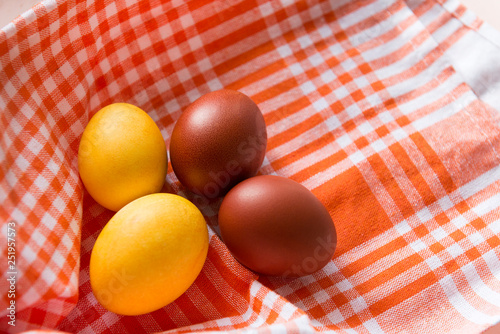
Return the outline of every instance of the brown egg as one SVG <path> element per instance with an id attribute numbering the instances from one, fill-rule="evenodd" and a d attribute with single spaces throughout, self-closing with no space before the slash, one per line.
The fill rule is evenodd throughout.
<path id="1" fill-rule="evenodd" d="M 211 198 L 223 195 L 237 183 L 256 174 L 263 161 L 267 143 L 267 134 L 263 116 L 257 105 L 247 96 L 239 92 L 231 90 L 220 90 L 206 94 L 188 106 L 176 123 L 172 133 L 170 145 L 170 158 L 173 169 L 180 182 L 188 189 L 198 194 Z"/>
<path id="2" fill-rule="evenodd" d="M 296 277 L 310 274 L 324 267 L 332 258 L 337 242 L 336 230 L 328 211 L 323 205 L 307 188 L 292 180 L 281 177 L 269 175 L 263 175 L 250 178 L 240 183 L 230 190 L 223 200 L 219 212 L 219 225 L 223 241 L 236 259 L 250 269 L 262 274 Z"/>

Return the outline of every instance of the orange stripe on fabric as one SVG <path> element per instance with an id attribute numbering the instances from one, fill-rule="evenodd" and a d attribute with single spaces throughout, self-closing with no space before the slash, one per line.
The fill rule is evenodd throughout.
<path id="1" fill-rule="evenodd" d="M 231 83 L 226 86 L 227 89 L 239 90 L 243 88 L 259 81 L 268 77 L 273 74 L 286 68 L 287 66 L 286 62 L 281 59 L 276 62 L 270 64 L 260 69 L 258 69 L 250 74 L 236 81 Z M 233 64 L 229 66 L 237 67 Z"/>
<path id="2" fill-rule="evenodd" d="M 264 115 L 265 122 L 267 126 L 271 125 L 305 108 L 311 104 L 307 96 L 302 96 L 297 99 Z M 252 98 L 255 101 L 264 101 L 268 99 L 267 97 L 268 91 L 259 94 L 253 95 Z"/>
<path id="3" fill-rule="evenodd" d="M 326 312 L 322 306 L 322 305 L 319 304 L 307 310 L 308 313 L 315 319 L 320 319 L 326 315 Z"/>
<path id="4" fill-rule="evenodd" d="M 422 1 L 415 7 L 411 8 L 415 16 L 420 19 L 421 16 L 426 13 L 433 8 L 434 8 L 435 4 L 435 2 L 433 1 Z"/>
<path id="5" fill-rule="evenodd" d="M 203 290 L 203 293 L 210 302 L 213 307 L 221 314 L 225 316 L 232 316 L 240 314 L 239 310 L 235 308 L 234 303 L 223 298 L 221 288 L 211 277 L 207 276 L 206 271 L 202 270 L 195 283 L 200 287 L 211 287 L 208 289 Z M 233 288 L 237 292 L 248 290 L 248 283 L 241 280 L 238 276 L 233 273 L 229 274 L 230 269 L 225 265 L 222 266 L 221 263 L 225 263 L 220 257 L 217 251 L 209 247 L 209 254 L 208 258 L 213 264 L 213 265 L 220 273 L 224 277 L 231 278 L 224 282 Z M 249 294 L 240 295 L 241 299 L 249 300 Z"/>
<path id="6" fill-rule="evenodd" d="M 270 41 L 260 45 L 237 56 L 226 60 L 222 63 L 218 65 L 214 66 L 213 70 L 219 77 L 239 66 L 243 65 L 260 56 L 268 53 L 274 50 L 275 48 L 274 44 Z"/>
<path id="7" fill-rule="evenodd" d="M 214 71 L 220 76 L 239 66 L 243 65 L 256 58 L 272 51 L 276 49 L 273 41 L 267 41 L 244 53 L 227 60 L 223 63 L 214 67 Z M 282 35 L 283 38 L 290 42 L 296 39 L 295 32 L 291 30 Z M 277 71 L 281 67 L 277 67 L 274 63 L 269 65 L 270 71 L 266 73 L 266 75 L 261 74 L 257 77 L 265 77 Z M 336 19 L 332 12 L 328 13 L 324 13 L 327 24 Z M 244 84 L 239 82 L 239 80 L 231 84 L 231 89 L 238 89 L 244 86 Z M 322 47 L 317 48 L 318 52 L 324 49 L 328 46 L 322 40 L 317 43 Z M 279 59 L 277 63 L 285 65 L 284 67 L 288 66 L 283 59 Z M 314 21 L 309 21 L 305 23 L 306 26 L 314 24 Z M 281 19 L 284 20 L 289 17 L 285 16 Z M 249 79 L 249 83 L 256 82 Z M 242 81 L 247 81 L 246 76 Z M 262 70 L 258 70 L 260 73 Z M 252 76 L 254 73 L 248 76 Z"/>
<path id="8" fill-rule="evenodd" d="M 370 164 L 377 177 L 384 187 L 398 208 L 402 215 L 406 218 L 414 214 L 415 212 L 412 205 L 408 200 L 405 194 L 401 189 L 394 176 L 391 172 L 386 165 L 384 161 L 379 154 L 375 154 L 367 158 L 367 160 Z"/>
<path id="9" fill-rule="evenodd" d="M 456 18 L 460 20 L 461 13 L 465 12 L 465 7 L 459 7 L 458 6 L 457 11 L 453 12 L 444 11 L 431 22 L 426 25 L 426 28 L 429 32 L 431 34 L 433 33 L 441 27 L 447 24 L 452 20 Z M 460 27 L 465 29 L 470 30 L 465 26 Z"/>
<path id="10" fill-rule="evenodd" d="M 393 240 L 383 245 L 362 257 L 361 258 L 346 265 L 341 271 L 346 277 L 350 277 L 358 272 L 363 269 L 371 265 L 378 260 L 382 259 L 391 254 L 407 246 L 408 244 L 404 238 L 400 236 Z"/>
<path id="11" fill-rule="evenodd" d="M 445 189 L 447 193 L 451 193 L 457 189 L 457 187 L 454 183 L 452 178 L 448 171 L 442 162 L 439 156 L 432 148 L 422 135 L 421 133 L 417 132 L 409 136 L 413 142 L 414 142 L 421 152 L 430 166 L 434 171 L 444 189 Z"/>
<path id="12" fill-rule="evenodd" d="M 334 178 L 326 182 L 320 186 L 312 190 L 314 194 L 329 210 L 331 216 L 337 228 L 338 240 L 337 248 L 334 256 L 339 256 L 385 231 L 389 229 L 393 226 L 383 208 L 375 197 L 360 171 L 356 167 L 352 167 Z"/>
<path id="13" fill-rule="evenodd" d="M 388 86 L 395 85 L 401 82 L 401 78 L 405 78 L 407 79 L 416 76 L 424 70 L 431 66 L 434 62 L 442 57 L 444 52 L 450 47 L 454 45 L 457 40 L 461 39 L 468 30 L 464 29 L 459 29 L 451 35 L 444 41 L 440 44 L 439 48 L 437 48 L 428 53 L 422 60 L 415 64 L 410 68 L 391 77 L 384 80 L 384 83 Z M 382 67 L 387 65 L 383 59 L 378 59 L 372 64 L 376 65 L 376 62 L 380 62 Z M 425 32 L 428 37 L 426 38 L 433 38 L 428 33 L 433 31 L 426 30 Z M 442 25 L 436 26 L 436 30 L 448 22 L 445 22 L 441 22 Z M 411 44 L 416 47 L 416 41 L 412 41 Z M 403 56 L 398 58 L 398 59 L 402 58 L 408 54 L 406 54 Z M 423 40 L 422 43 L 426 40 Z"/>
<path id="14" fill-rule="evenodd" d="M 335 10 L 336 14 L 339 18 L 342 17 L 349 15 L 358 10 L 360 10 L 367 6 L 376 2 L 376 0 L 362 0 L 360 1 L 348 1 L 346 4 Z"/>
<path id="15" fill-rule="evenodd" d="M 357 313 L 354 313 L 354 314 L 347 318 L 345 321 L 350 329 L 353 329 L 358 327 L 362 325 L 362 322 Z"/>
<path id="16" fill-rule="evenodd" d="M 289 177 L 298 182 L 303 182 L 312 177 L 318 173 L 323 171 L 333 166 L 347 158 L 349 156 L 342 150 L 328 156 L 324 159 L 305 168 Z M 290 154 L 291 158 L 296 158 L 297 160 L 302 157 L 298 155 L 295 157 L 293 153 Z"/>
<path id="17" fill-rule="evenodd" d="M 229 71 L 234 68 L 249 62 L 249 61 L 258 57 L 273 50 L 274 46 L 272 40 L 263 44 L 259 45 L 255 48 L 235 57 L 224 62 L 224 63 L 214 67 L 215 72 L 219 75 L 221 75 Z M 334 12 L 324 13 L 324 15 L 327 24 L 337 19 Z M 326 48 L 328 45 L 322 41 L 318 41 L 315 46 L 318 52 Z M 289 31 L 282 36 L 290 42 L 290 41 L 295 39 L 294 35 L 294 31 Z M 315 21 L 309 21 L 304 23 L 304 28 L 309 30 L 315 28 Z M 237 89 L 243 85 L 237 82 L 232 84 L 235 86 L 231 89 Z M 364 21 L 357 24 L 362 26 Z M 307 9 L 306 7 L 300 9 L 300 11 Z M 287 18 L 286 15 L 283 19 Z"/>
<path id="18" fill-rule="evenodd" d="M 404 301 L 409 299 L 420 292 L 439 281 L 433 272 L 431 272 L 409 283 L 402 288 L 393 292 L 393 293 L 380 300 L 369 306 L 369 309 L 375 317 L 385 312 L 391 308 Z"/>
<path id="19" fill-rule="evenodd" d="M 179 308 L 184 310 L 187 309 L 191 312 L 184 312 L 185 317 L 188 319 L 189 323 L 201 323 L 211 319 L 207 316 L 211 314 L 203 314 L 193 301 L 187 295 L 182 295 L 175 301 Z M 215 315 L 214 318 L 218 318 Z"/>
<path id="20" fill-rule="evenodd" d="M 220 76 L 241 65 L 245 64 L 263 54 L 273 51 L 275 48 L 273 41 L 271 40 L 259 45 L 254 48 L 233 58 L 228 59 L 223 63 L 214 67 L 214 71 Z M 243 36 L 248 36 L 247 32 L 251 30 L 254 35 L 259 32 L 267 28 L 264 18 L 240 29 L 213 42 L 206 45 L 205 49 L 209 55 L 217 52 L 233 44 L 238 40 L 238 35 Z M 295 36 L 292 30 L 283 35 L 284 39 L 288 36 Z M 304 23 L 304 26 L 314 26 L 314 21 L 309 21 Z M 302 6 L 298 13 L 306 10 L 307 6 Z M 286 20 L 289 16 L 283 15 L 280 20 Z"/>
<path id="21" fill-rule="evenodd" d="M 238 82 L 234 84 L 234 87 L 229 87 L 232 88 L 237 88 L 239 86 L 243 86 L 245 85 L 245 81 L 244 79 L 242 83 Z M 275 70 L 278 70 L 283 67 L 279 66 L 276 66 L 273 64 L 269 65 L 271 67 Z M 261 71 L 257 77 L 261 77 L 259 76 L 265 77 L 266 75 L 265 70 L 263 71 Z M 257 78 L 253 79 L 250 79 L 248 83 L 255 82 Z M 329 88 L 331 91 L 331 88 L 327 85 L 321 88 Z M 239 60 L 243 63 L 247 61 L 245 61 Z"/>
<path id="22" fill-rule="evenodd" d="M 403 102 L 412 100 L 432 91 L 440 86 L 455 74 L 451 67 L 447 67 L 431 80 L 424 84 L 407 93 L 400 95 L 396 98 L 397 101 L 401 101 Z M 423 110 L 426 114 L 443 107 L 444 102 L 447 104 L 453 101 L 449 101 L 450 95 L 454 95 L 456 91 L 459 86 L 456 86 L 452 92 L 446 94 L 436 101 L 429 104 L 423 106 L 418 110 L 407 116 L 413 119 L 418 117 L 415 115 L 425 114 L 421 112 Z"/>
<path id="23" fill-rule="evenodd" d="M 430 90 L 438 85 L 438 82 L 437 82 L 433 80 L 428 83 L 425 87 L 427 89 L 418 90 L 418 96 Z M 448 71 L 443 71 L 444 76 L 441 78 L 442 80 L 450 76 L 452 73 Z M 372 115 L 365 116 L 366 120 L 367 119 L 373 118 L 376 114 L 377 113 L 373 113 Z M 332 89 L 329 85 L 325 85 L 321 88 L 326 88 L 330 90 Z M 363 118 L 363 115 L 359 115 L 354 119 L 359 119 Z M 415 92 L 410 92 L 412 93 L 405 94 L 405 96 L 410 94 L 415 95 Z"/>
<path id="24" fill-rule="evenodd" d="M 395 143 L 389 147 L 390 151 L 393 153 L 394 157 L 398 160 L 399 164 L 404 171 L 406 175 L 420 195 L 425 205 L 429 205 L 436 201 L 436 198 L 417 167 L 412 161 L 403 147 L 400 143 Z"/>
<path id="25" fill-rule="evenodd" d="M 290 128 L 272 137 L 268 138 L 267 149 L 271 150 L 275 148 L 288 142 L 294 138 L 298 136 L 323 122 L 323 118 L 318 114 L 314 114 L 308 118 L 304 121 L 296 124 Z"/>
<path id="26" fill-rule="evenodd" d="M 252 95 L 251 97 L 254 102 L 258 104 L 281 95 L 282 93 L 291 91 L 294 88 L 298 86 L 298 84 L 295 78 L 292 77 L 278 83 L 259 93 Z M 281 110 L 288 107 L 286 104 Z M 293 101 L 289 104 L 293 104 L 297 102 Z"/>
<path id="27" fill-rule="evenodd" d="M 243 2 L 229 4 L 228 2 L 219 0 L 217 1 L 212 1 L 209 5 L 216 14 L 213 15 L 200 20 L 195 23 L 196 29 L 200 35 L 205 32 L 241 15 L 244 15 L 256 7 L 256 3 L 253 1 L 241 1 Z M 206 11 L 207 3 L 206 1 L 188 1 L 186 3 L 190 12 L 194 14 L 195 18 L 198 17 L 197 10 Z M 206 16 L 202 14 L 200 16 Z"/>
<path id="28" fill-rule="evenodd" d="M 392 64 L 414 52 L 416 52 L 416 48 L 418 47 L 431 37 L 426 30 L 422 30 L 415 36 L 408 41 L 407 41 L 398 49 L 394 51 L 389 54 L 371 61 L 371 65 L 376 68 L 382 68 Z M 399 37 L 402 32 L 396 28 L 390 32 L 394 34 L 394 38 Z M 409 23 L 415 23 L 416 19 L 413 17 L 411 17 L 405 21 L 409 25 Z M 420 72 L 419 69 L 414 66 L 409 69 L 413 69 L 416 73 Z M 400 75 L 400 73 L 397 74 Z"/>
<path id="29" fill-rule="evenodd" d="M 358 285 L 354 288 L 361 294 L 366 294 L 374 289 L 395 278 L 401 274 L 422 262 L 423 260 L 421 256 L 417 254 L 413 254 L 398 262 L 392 266 L 380 272 L 376 275 L 365 282 Z"/>
<path id="30" fill-rule="evenodd" d="M 257 297 L 256 296 L 253 300 L 252 309 L 256 314 L 259 314 L 261 310 L 263 305 L 263 301 Z"/>
<path id="31" fill-rule="evenodd" d="M 461 27 L 450 35 L 443 41 L 439 43 L 440 47 L 440 48 L 443 53 L 456 43 L 459 40 L 467 33 L 470 31 L 467 27 Z M 435 30 L 430 30 L 430 33 L 433 33 L 440 28 L 446 24 L 450 22 L 449 21 L 445 21 L 440 24 L 441 25 L 436 25 Z"/>
<path id="32" fill-rule="evenodd" d="M 281 168 L 293 163 L 302 158 L 318 150 L 331 143 L 335 140 L 334 136 L 329 132 L 328 132 L 319 138 L 307 143 L 296 150 L 282 157 L 275 160 L 271 161 L 271 164 L 275 170 L 281 169 Z"/>
<path id="33" fill-rule="evenodd" d="M 266 318 L 266 323 L 269 324 L 273 324 L 278 318 L 279 314 L 275 311 L 272 309 L 270 309 L 270 313 L 267 319 Z"/>
<path id="34" fill-rule="evenodd" d="M 374 13 L 367 18 L 352 25 L 346 28 L 344 31 L 347 36 L 353 36 L 359 33 L 373 29 L 377 29 L 375 26 L 381 22 L 389 18 L 390 15 L 394 15 L 403 9 L 408 7 L 401 1 L 396 1 L 388 7 L 381 11 Z M 373 43 L 382 44 L 387 42 L 386 36 L 391 39 L 398 36 L 402 30 L 403 30 L 408 26 L 407 21 L 400 22 L 396 27 L 382 35 L 378 36 L 374 39 L 370 39 L 365 43 Z M 358 52 L 358 48 L 351 50 Z"/>

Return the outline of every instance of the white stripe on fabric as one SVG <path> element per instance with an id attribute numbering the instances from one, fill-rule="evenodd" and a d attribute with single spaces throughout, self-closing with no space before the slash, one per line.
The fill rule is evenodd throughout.
<path id="1" fill-rule="evenodd" d="M 425 86 L 429 81 L 437 80 L 436 75 L 442 72 L 442 70 L 450 66 L 447 59 L 444 57 L 440 57 L 427 67 L 416 75 L 412 77 L 397 84 L 387 87 L 388 91 L 393 98 L 406 94 L 413 91 L 418 87 Z M 385 72 L 384 69 L 374 71 L 379 75 Z"/>
<path id="2" fill-rule="evenodd" d="M 344 30 L 353 25 L 371 17 L 374 13 L 378 13 L 384 11 L 393 4 L 397 2 L 393 0 L 383 0 L 381 1 L 375 1 L 368 5 L 362 7 L 358 9 L 347 15 L 343 16 L 337 20 L 338 23 Z"/>
<path id="3" fill-rule="evenodd" d="M 442 9 L 439 4 L 435 4 L 428 10 L 423 14 L 418 17 L 419 21 L 426 27 L 430 25 L 442 11 Z"/>
<path id="4" fill-rule="evenodd" d="M 404 30 L 396 37 L 390 41 L 374 48 L 370 50 L 363 52 L 363 58 L 368 61 L 375 61 L 384 57 L 386 57 L 408 45 L 409 41 L 414 38 L 420 33 L 422 32 L 422 27 L 421 23 L 417 21 L 410 26 Z M 411 12 L 404 9 L 399 12 L 400 13 L 400 17 L 391 17 L 391 19 L 400 19 L 402 20 L 407 19 L 411 16 Z M 394 26 L 397 26 L 399 22 L 396 21 Z"/>
<path id="5" fill-rule="evenodd" d="M 477 295 L 489 303 L 498 307 L 500 307 L 500 293 L 493 290 L 485 284 L 477 272 L 473 264 L 469 263 L 461 267 L 461 270 L 464 274 L 470 286 Z"/>
<path id="6" fill-rule="evenodd" d="M 436 47 L 435 42 L 430 38 L 429 38 L 411 52 L 404 57 L 399 60 L 395 62 L 391 62 L 386 66 L 379 68 L 378 72 L 376 72 L 379 79 L 385 79 L 400 75 L 416 65 L 430 52 Z"/>
<path id="7" fill-rule="evenodd" d="M 458 113 L 467 107 L 472 102 L 476 101 L 475 96 L 471 91 L 468 91 L 450 104 L 447 105 L 437 110 L 432 113 L 414 121 L 412 124 L 416 131 L 420 131 L 431 126 L 440 122 Z"/>
<path id="8" fill-rule="evenodd" d="M 483 190 L 492 184 L 500 179 L 500 166 L 498 166 L 484 173 L 475 179 L 464 185 L 457 190 L 462 198 L 466 199 L 470 197 Z"/>
<path id="9" fill-rule="evenodd" d="M 412 16 L 412 12 L 404 9 L 391 14 L 387 19 L 380 21 L 375 25 L 369 28 L 367 28 L 355 35 L 350 36 L 349 38 L 354 46 L 357 46 L 370 41 L 378 37 L 383 35 L 396 28 L 400 22 L 403 22 Z M 382 57 L 388 51 L 378 46 L 376 46 L 379 50 L 381 52 L 380 57 Z M 377 57 L 375 54 L 371 57 Z M 371 50 L 362 53 L 370 52 Z"/>
<path id="10" fill-rule="evenodd" d="M 483 216 L 500 206 L 500 194 L 497 194 L 493 196 L 475 206 L 471 208 L 478 216 Z"/>
<path id="11" fill-rule="evenodd" d="M 463 79 L 459 75 L 453 74 L 446 81 L 439 84 L 439 86 L 432 89 L 417 97 L 411 99 L 407 102 L 404 102 L 398 105 L 399 110 L 405 115 L 409 115 L 414 112 L 420 110 L 423 106 L 430 105 L 434 103 L 445 96 L 451 93 L 454 89 L 463 84 Z"/>
<path id="12" fill-rule="evenodd" d="M 380 248 L 383 245 L 387 244 L 401 235 L 399 234 L 394 234 L 395 229 L 390 229 L 374 237 L 367 243 L 359 245 L 336 258 L 335 263 L 340 270 L 350 263 L 354 262 L 366 256 Z M 457 193 L 465 200 L 475 195 L 490 185 L 500 180 L 500 166 L 498 166 L 459 188 L 447 196 L 449 198 L 455 198 Z M 411 222 L 419 221 L 419 225 L 428 221 L 432 216 L 426 218 L 422 220 L 417 219 L 419 212 L 404 221 Z M 499 265 L 499 274 L 498 278 L 500 279 L 500 262 Z M 413 228 L 417 226 L 409 226 Z"/>
<path id="13" fill-rule="evenodd" d="M 492 324 L 498 321 L 498 317 L 491 316 L 483 313 L 478 310 L 468 303 L 459 291 L 456 285 L 451 276 L 447 275 L 438 282 L 445 293 L 448 299 L 455 309 L 458 312 L 466 319 L 474 323 L 479 324 Z"/>
<path id="14" fill-rule="evenodd" d="M 483 260 L 484 259 L 489 270 L 496 279 L 500 281 L 500 261 L 497 256 L 495 250 L 491 250 L 482 255 Z"/>
<path id="15" fill-rule="evenodd" d="M 435 31 L 432 33 L 432 37 L 440 44 L 442 43 L 456 32 L 459 28 L 463 27 L 463 26 L 459 21 L 455 19 L 456 20 L 450 20 L 440 27 Z"/>

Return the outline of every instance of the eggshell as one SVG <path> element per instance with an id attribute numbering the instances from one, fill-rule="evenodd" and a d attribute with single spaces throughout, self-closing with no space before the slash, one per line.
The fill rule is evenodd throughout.
<path id="1" fill-rule="evenodd" d="M 337 237 L 334 224 L 327 210 L 319 200 L 305 187 L 295 181 L 281 177 L 269 175 L 263 175 L 250 178 L 240 183 L 230 190 L 223 200 L 219 212 L 219 225 L 222 238 L 228 248 L 236 259 L 245 266 L 252 270 L 265 275 L 274 275 L 295 277 L 310 274 L 324 267 L 332 258 L 337 242 Z"/>
<path id="2" fill-rule="evenodd" d="M 133 105 L 126 103 L 113 103 L 102 108 L 91 118 L 82 135 L 78 153 L 78 170 L 86 189 L 95 201 L 110 210 L 117 211 L 131 201 L 148 194 L 160 192 L 164 184 L 167 171 L 167 149 L 160 130 L 152 118 L 143 110 Z"/>
<path id="3" fill-rule="evenodd" d="M 239 182 L 256 174 L 263 161 L 267 143 L 267 135 L 264 118 L 258 106 L 247 96 L 239 92 L 231 90 L 220 90 L 206 94 L 188 106 L 176 123 L 171 136 L 170 147 L 170 157 L 173 169 L 178 179 L 186 188 L 198 194 L 211 198 L 223 195 L 232 187 Z"/>
<path id="4" fill-rule="evenodd" d="M 156 193 L 141 197 L 131 202 L 118 211 L 101 231 L 93 247 L 90 259 L 90 285 L 95 296 L 101 305 L 110 311 L 123 315 L 138 315 L 148 313 L 163 307 L 182 295 L 193 283 L 201 271 L 207 256 L 209 242 L 208 231 L 203 215 L 193 203 L 178 195 L 162 193 Z"/>

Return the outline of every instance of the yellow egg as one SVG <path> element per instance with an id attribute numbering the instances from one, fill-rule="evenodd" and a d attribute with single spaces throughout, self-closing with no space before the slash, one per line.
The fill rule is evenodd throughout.
<path id="1" fill-rule="evenodd" d="M 159 129 L 150 116 L 138 107 L 125 103 L 114 103 L 99 110 L 90 120 L 83 133 L 80 143 L 78 154 L 78 165 L 81 178 L 90 195 L 101 205 L 111 210 L 116 211 L 133 200 L 145 195 L 158 192 L 162 189 L 165 180 L 167 169 L 167 160 L 166 145 Z"/>
<path id="2" fill-rule="evenodd" d="M 182 197 L 174 194 L 159 193 L 142 197 L 128 204 L 115 214 L 101 232 L 93 248 L 90 261 L 90 280 L 92 289 L 98 301 L 107 309 L 118 314 L 127 315 L 138 315 L 154 311 L 172 302 L 187 290 L 199 274 L 206 259 L 208 248 L 208 231 L 204 218 L 195 205 Z"/>

